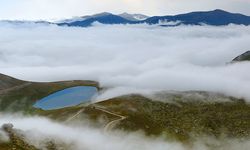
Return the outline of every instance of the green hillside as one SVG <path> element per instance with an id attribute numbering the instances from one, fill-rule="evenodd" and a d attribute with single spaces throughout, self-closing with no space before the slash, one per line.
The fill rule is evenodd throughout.
<path id="1" fill-rule="evenodd" d="M 142 131 L 149 136 L 162 136 L 169 140 L 176 140 L 185 143 L 189 143 L 202 136 L 207 136 L 214 137 L 218 139 L 225 138 L 229 138 L 250 139 L 250 104 L 244 100 L 226 96 L 222 94 L 207 92 L 196 91 L 180 92 L 162 92 L 152 95 L 144 96 L 136 94 L 117 97 L 101 102 L 89 104 L 82 104 L 77 106 L 53 110 L 45 110 L 37 109 L 32 107 L 37 100 L 57 91 L 70 87 L 85 85 L 89 85 L 99 87 L 97 82 L 91 81 L 67 81 L 48 83 L 40 83 L 20 81 L 9 77 L 8 83 L 12 83 L 6 89 L 0 90 L 0 107 L 1 111 L 22 111 L 29 114 L 44 116 L 56 121 L 68 124 L 85 124 L 87 118 L 93 127 L 100 128 L 107 132 L 114 130 L 122 130 L 127 132 Z M 9 143 L 0 143 L 0 149 L 11 149 L 15 146 L 23 145 L 29 147 L 22 138 L 17 135 L 17 138 L 11 139 Z M 29 148 L 19 148 L 18 149 L 28 150 Z M 21 142 L 15 143 L 16 140 Z M 6 82 L 7 80 L 1 80 Z"/>
<path id="2" fill-rule="evenodd" d="M 207 135 L 219 138 L 222 136 L 232 138 L 250 138 L 250 105 L 243 100 L 239 100 L 231 97 L 225 97 L 230 101 L 224 102 L 190 101 L 180 101 L 177 96 L 175 101 L 166 103 L 150 99 L 140 95 L 129 95 L 115 98 L 87 106 L 81 106 L 49 111 L 40 111 L 39 114 L 62 121 L 68 121 L 72 122 L 78 120 L 82 120 L 87 118 L 93 121 L 97 127 L 104 127 L 112 121 L 117 120 L 119 121 L 115 123 L 108 130 L 119 129 L 129 131 L 134 131 L 143 130 L 148 135 L 156 135 L 154 136 L 163 135 L 168 139 L 172 139 L 180 141 L 188 141 L 202 135 Z M 79 112 L 81 113 L 69 120 L 67 120 Z M 125 119 L 121 119 L 120 116 L 124 116 Z M 99 122 L 99 120 L 104 120 L 106 121 Z"/>
<path id="3" fill-rule="evenodd" d="M 13 78 L 9 76 L 4 75 L 0 73 L 0 91 L 5 89 L 12 88 L 16 86 L 17 86 L 21 85 L 25 83 L 25 81 L 23 81 Z"/>
<path id="4" fill-rule="evenodd" d="M 84 81 L 78 80 L 72 81 L 50 82 L 45 82 L 41 83 L 37 82 L 28 82 L 22 81 L 12 78 L 10 78 L 4 75 L 0 75 L 0 82 L 5 84 L 2 85 L 8 85 L 8 87 L 4 89 L 0 90 L 0 110 L 3 111 L 18 111 L 33 112 L 34 110 L 33 105 L 36 101 L 53 93 L 70 87 L 81 86 L 94 86 L 98 88 L 99 88 L 99 86 L 97 82 L 91 81 Z M 0 86 L 3 87 L 7 87 L 5 86 Z"/>

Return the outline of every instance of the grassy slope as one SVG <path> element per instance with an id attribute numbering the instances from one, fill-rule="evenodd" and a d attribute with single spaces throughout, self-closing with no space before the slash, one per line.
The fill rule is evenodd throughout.
<path id="1" fill-rule="evenodd" d="M 177 101 L 174 103 L 165 103 L 157 101 L 153 101 L 140 95 L 134 95 L 132 96 L 128 96 L 120 97 L 84 107 L 73 107 L 64 109 L 49 111 L 42 111 L 40 114 L 56 119 L 57 118 L 63 119 L 60 114 L 62 114 L 69 117 L 78 112 L 80 109 L 85 108 L 82 115 L 76 119 L 79 119 L 87 115 L 91 119 L 95 122 L 99 120 L 97 117 L 106 118 L 106 122 L 102 122 L 105 124 L 112 120 L 116 119 L 118 118 L 95 109 L 95 105 L 101 106 L 110 111 L 128 117 L 117 125 L 116 128 L 128 131 L 144 130 L 147 135 L 162 135 L 166 137 L 181 141 L 188 141 L 194 137 L 198 137 L 201 135 L 207 135 L 219 138 L 223 136 L 227 137 L 242 138 L 250 138 L 250 105 L 245 103 L 243 100 L 237 100 L 232 98 L 232 101 L 228 102 L 217 102 L 187 101 L 189 102 Z"/>
<path id="2" fill-rule="evenodd" d="M 163 133 L 170 137 L 174 137 L 180 140 L 186 140 L 194 136 L 203 134 L 212 136 L 219 137 L 223 134 L 229 137 L 250 137 L 250 106 L 242 101 L 225 102 L 221 103 L 215 102 L 212 103 L 192 101 L 194 102 L 178 102 L 175 104 L 152 101 L 144 97 L 135 95 L 129 98 L 124 97 L 122 98 L 118 98 L 100 103 L 102 105 L 113 111 L 128 117 L 127 119 L 121 122 L 118 126 L 118 128 L 128 130 L 144 130 L 147 134 L 152 135 L 158 135 Z M 193 135 L 189 134 L 192 133 Z"/>
<path id="3" fill-rule="evenodd" d="M 73 120 L 80 120 L 87 117 L 99 126 L 103 126 L 118 117 L 99 110 L 95 108 L 95 105 L 101 106 L 107 110 L 128 117 L 124 120 L 115 126 L 118 129 L 122 129 L 128 131 L 144 130 L 147 135 L 163 135 L 182 141 L 188 140 L 194 136 L 205 135 L 215 136 L 219 138 L 223 135 L 229 137 L 250 137 L 250 105 L 241 100 L 233 99 L 232 97 L 230 102 L 216 102 L 217 97 L 212 97 L 216 101 L 211 101 L 211 96 L 209 94 L 203 93 L 199 101 L 191 96 L 180 96 L 178 93 L 170 96 L 167 94 L 162 94 L 160 97 L 165 100 L 171 98 L 175 103 L 165 103 L 157 101 L 153 101 L 150 99 L 139 95 L 135 95 L 119 97 L 87 106 L 78 106 L 56 110 L 49 111 L 45 111 L 32 108 L 32 106 L 37 100 L 57 91 L 70 87 L 82 85 L 87 85 L 98 86 L 97 82 L 87 81 L 69 81 L 65 82 L 43 83 L 31 83 L 26 86 L 19 89 L 14 89 L 0 95 L 0 109 L 3 111 L 24 111 L 30 113 L 39 114 L 43 116 L 47 116 L 53 119 L 61 121 L 65 121 L 76 114 L 80 111 L 83 110 L 81 114 Z M 99 122 L 99 121 L 101 117 L 105 121 Z"/>
<path id="4" fill-rule="evenodd" d="M 26 81 L 23 81 L 13 78 L 12 77 L 1 74 L 0 75 L 0 90 L 6 89 L 7 88 L 11 88 L 11 87 L 20 85 L 24 83 Z"/>
<path id="5" fill-rule="evenodd" d="M 83 113 L 77 117 L 75 121 L 86 118 L 86 115 L 94 122 L 98 124 L 103 123 L 102 126 L 117 118 L 109 114 L 107 114 L 97 109 L 96 106 L 100 106 L 106 110 L 125 116 L 128 118 L 117 124 L 116 129 L 121 129 L 127 131 L 132 131 L 143 130 L 148 135 L 153 136 L 164 135 L 168 140 L 171 139 L 189 143 L 194 138 L 199 138 L 200 136 L 207 135 L 221 139 L 226 137 L 233 138 L 250 138 L 250 105 L 241 100 L 232 99 L 232 101 L 226 102 L 185 101 L 176 101 L 173 103 L 165 103 L 157 101 L 152 101 L 152 100 L 139 95 L 127 96 L 119 97 L 87 106 L 80 106 L 48 111 L 38 110 L 37 113 L 43 116 L 46 116 L 59 121 L 64 121 L 71 117 L 82 109 L 84 109 Z M 106 119 L 106 122 L 98 122 L 100 117 Z M 0 144 L 0 147 L 5 146 L 13 146 L 10 142 L 9 145 Z"/>

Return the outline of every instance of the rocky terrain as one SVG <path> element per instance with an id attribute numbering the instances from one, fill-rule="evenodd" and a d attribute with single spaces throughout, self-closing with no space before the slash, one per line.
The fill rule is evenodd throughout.
<path id="1" fill-rule="evenodd" d="M 1 129 L 6 135 L 9 138 L 8 141 L 2 142 L 0 144 L 0 150 L 38 150 L 38 149 L 31 145 L 26 142 L 25 139 L 21 133 L 21 131 L 19 130 L 14 129 L 12 124 L 5 124 L 3 125 L 2 125 Z"/>
<path id="2" fill-rule="evenodd" d="M 34 145 L 34 143 L 28 141 L 27 137 L 25 136 L 25 132 L 21 130 L 17 129 L 14 128 L 13 124 L 4 124 L 0 129 L 3 133 L 5 133 L 8 138 L 8 140 L 6 141 L 1 141 L 0 144 L 0 150 L 40 150 L 44 149 L 49 150 L 67 150 L 71 149 L 69 148 L 63 143 L 55 143 L 53 139 L 49 139 L 45 140 L 39 145 Z"/>

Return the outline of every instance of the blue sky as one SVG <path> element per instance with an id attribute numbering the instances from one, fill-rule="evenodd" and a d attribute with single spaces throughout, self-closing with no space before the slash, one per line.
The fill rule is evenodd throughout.
<path id="1" fill-rule="evenodd" d="M 230 11 L 235 12 L 243 13 L 250 16 L 250 0 L 0 0 L 0 19 L 7 19 L 40 20 L 40 19 L 47 20 L 51 20 L 56 19 L 69 18 L 75 16 L 79 16 L 107 11 L 107 12 L 118 13 L 126 12 L 133 13 L 143 13 L 149 15 L 160 15 L 175 14 L 193 11 L 204 10 L 222 9 Z"/>

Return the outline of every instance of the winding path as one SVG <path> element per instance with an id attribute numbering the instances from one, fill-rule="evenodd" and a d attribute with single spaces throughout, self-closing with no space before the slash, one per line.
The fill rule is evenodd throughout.
<path id="1" fill-rule="evenodd" d="M 104 108 L 99 107 L 101 106 L 93 105 L 93 108 L 97 110 L 101 111 L 105 113 L 110 114 L 114 116 L 119 117 L 119 119 L 116 119 L 112 121 L 105 125 L 104 130 L 105 132 L 109 131 L 113 128 L 114 128 L 116 124 L 117 124 L 121 121 L 126 119 L 128 117 L 120 115 L 109 111 L 104 109 Z M 74 115 L 65 121 L 65 122 L 69 122 L 71 121 L 77 117 L 83 112 L 85 108 L 83 108 L 80 110 Z"/>
<path id="2" fill-rule="evenodd" d="M 105 132 L 106 130 L 106 132 L 111 130 L 111 129 L 115 127 L 116 123 L 117 124 L 121 121 L 126 119 L 128 117 L 124 116 L 111 112 L 100 107 L 95 105 L 94 108 L 96 109 L 112 115 L 119 117 L 119 119 L 114 120 L 105 125 L 104 130 Z"/>

